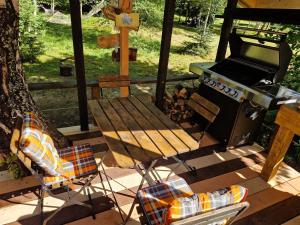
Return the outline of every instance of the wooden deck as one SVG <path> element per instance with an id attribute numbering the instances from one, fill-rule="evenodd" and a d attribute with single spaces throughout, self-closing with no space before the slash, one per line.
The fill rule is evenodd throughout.
<path id="1" fill-rule="evenodd" d="M 184 168 L 172 161 L 161 161 L 156 170 L 163 179 L 179 176 L 185 178 L 190 185 L 194 192 L 202 192 L 211 191 L 234 184 L 241 184 L 249 189 L 248 201 L 251 205 L 249 210 L 235 224 L 264 224 L 272 225 L 281 224 L 290 225 L 299 224 L 300 206 L 300 173 L 285 164 L 281 167 L 277 176 L 271 182 L 267 183 L 258 176 L 267 155 L 259 145 L 253 145 L 230 150 L 223 152 L 218 151 L 216 147 L 208 147 L 183 155 L 188 163 L 197 168 L 198 177 L 191 177 Z M 34 191 L 38 185 L 33 177 L 27 177 L 22 180 L 9 180 L 5 171 L 0 173 L 0 224 L 18 224 L 27 225 L 39 224 L 39 215 L 38 198 Z M 92 194 L 96 213 L 96 221 L 91 218 L 88 211 L 79 206 L 71 205 L 58 214 L 49 224 L 62 224 L 79 225 L 83 224 L 112 225 L 121 224 L 121 219 L 116 209 L 112 208 L 110 199 L 103 196 L 103 189 L 98 178 L 93 183 L 94 190 Z M 127 213 L 141 178 L 134 170 L 108 167 L 106 169 L 120 205 L 125 214 Z M 96 130 L 94 134 L 90 134 L 88 140 L 77 135 L 81 140 L 73 141 L 77 144 L 82 143 L 91 143 L 96 149 L 95 153 L 98 161 L 106 148 L 102 138 L 98 138 L 100 132 Z M 47 216 L 63 202 L 46 195 L 44 208 Z M 211 146 L 217 143 L 212 137 L 206 136 L 202 142 L 202 146 Z M 139 214 L 135 211 L 129 224 L 139 225 Z M 181 124 L 197 138 L 197 129 L 192 127 L 188 124 Z M 63 190 L 59 195 L 67 195 Z M 84 195 L 80 195 L 78 199 L 84 199 Z M 107 180 L 103 184 L 108 188 Z M 109 191 L 107 197 L 111 197 Z"/>

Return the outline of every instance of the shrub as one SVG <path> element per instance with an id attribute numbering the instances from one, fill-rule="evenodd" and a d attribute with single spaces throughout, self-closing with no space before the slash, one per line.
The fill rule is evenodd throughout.
<path id="1" fill-rule="evenodd" d="M 32 62 L 36 60 L 37 56 L 43 53 L 44 49 L 42 38 L 44 31 L 44 21 L 41 15 L 37 14 L 35 16 L 35 7 L 32 1 L 24 0 L 20 0 L 20 20 L 19 24 L 20 34 L 20 46 L 22 58 L 23 61 L 28 61 Z"/>
<path id="2" fill-rule="evenodd" d="M 160 0 L 155 0 L 151 1 L 147 0 L 140 0 L 134 2 L 134 11 L 140 13 L 140 16 L 143 23 L 144 23 L 143 26 L 151 26 L 159 28 L 163 27 L 162 26 L 163 17 L 164 5 L 164 1 Z"/>

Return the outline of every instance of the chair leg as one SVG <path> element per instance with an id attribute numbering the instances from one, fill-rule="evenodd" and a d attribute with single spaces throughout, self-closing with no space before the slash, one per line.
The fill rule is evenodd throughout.
<path id="1" fill-rule="evenodd" d="M 39 191 L 40 208 L 40 224 L 42 225 L 44 221 L 43 205 L 44 203 L 44 190 L 42 186 Z"/>
<path id="2" fill-rule="evenodd" d="M 86 188 L 87 190 L 89 201 L 89 202 L 92 208 L 91 207 L 92 213 L 92 217 L 95 221 L 96 218 L 94 210 L 94 206 L 91 196 L 89 187 Z"/>

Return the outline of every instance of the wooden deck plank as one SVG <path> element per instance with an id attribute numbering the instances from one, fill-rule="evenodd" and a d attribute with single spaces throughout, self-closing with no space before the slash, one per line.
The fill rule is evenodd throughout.
<path id="1" fill-rule="evenodd" d="M 161 155 L 161 153 L 157 147 L 144 131 L 137 123 L 128 112 L 121 104 L 117 99 L 113 99 L 109 100 L 114 109 L 118 112 L 119 115 L 122 115 L 122 119 L 124 123 L 134 136 L 139 144 L 150 158 L 159 158 Z"/>
<path id="2" fill-rule="evenodd" d="M 250 208 L 240 217 L 243 218 L 250 215 L 262 210 L 265 208 L 269 207 L 287 199 L 295 195 L 297 195 L 298 192 L 291 186 L 287 183 L 283 183 L 285 184 L 280 184 L 274 187 L 269 188 L 254 194 L 248 197 L 247 200 L 250 204 Z"/>
<path id="3" fill-rule="evenodd" d="M 151 139 L 156 145 L 159 149 L 161 153 L 162 156 L 168 157 L 173 156 L 177 154 L 176 150 L 174 149 L 156 129 L 152 124 L 152 123 L 145 119 L 143 115 L 139 112 L 127 98 L 120 98 L 120 101 L 124 108 L 132 114 L 136 121 L 139 125 Z"/>
<path id="4" fill-rule="evenodd" d="M 149 111 L 147 107 L 134 97 L 129 97 L 128 100 L 142 113 L 145 118 L 153 124 L 153 125 L 160 133 L 174 148 L 177 152 L 179 154 L 186 152 L 190 150 L 190 148 L 184 143 L 164 124 L 150 111 Z M 149 103 L 147 104 L 151 104 L 153 103 Z"/>
<path id="5" fill-rule="evenodd" d="M 281 225 L 299 225 L 300 223 L 300 215 L 288 221 Z"/>
<path id="6" fill-rule="evenodd" d="M 93 115 L 94 119 L 95 117 L 96 122 L 103 132 L 103 136 L 105 137 L 107 144 L 109 147 L 112 153 L 115 158 L 118 158 L 118 165 L 121 167 L 125 168 L 129 168 L 133 167 L 137 164 L 136 163 L 129 154 L 121 143 L 118 135 L 114 130 L 114 129 L 108 119 L 104 116 L 105 114 L 96 100 L 90 100 L 89 102 L 89 106 Z"/>
<path id="7" fill-rule="evenodd" d="M 151 158 L 147 156 L 131 132 L 124 123 L 119 114 L 115 110 L 107 99 L 100 99 L 99 102 L 100 106 L 101 106 L 103 111 L 105 112 L 107 117 L 112 124 L 116 132 L 134 160 L 139 163 L 146 162 L 151 160 Z M 116 158 L 117 163 L 118 162 L 118 158 Z"/>
<path id="8" fill-rule="evenodd" d="M 25 190 L 29 188 L 39 187 L 40 185 L 40 184 L 35 176 L 28 176 L 21 179 L 15 179 L 1 182 L 0 195 L 3 195 L 7 193 L 12 193 L 21 190 Z"/>
<path id="9" fill-rule="evenodd" d="M 145 105 L 155 116 L 161 120 L 161 122 L 165 124 L 168 128 L 172 130 L 172 132 L 186 144 L 190 149 L 191 150 L 195 150 L 199 149 L 199 144 L 185 131 L 178 125 L 174 122 L 167 118 L 165 114 L 152 104 L 145 104 Z M 140 102 L 147 102 L 147 97 L 143 95 L 140 95 L 136 96 Z"/>

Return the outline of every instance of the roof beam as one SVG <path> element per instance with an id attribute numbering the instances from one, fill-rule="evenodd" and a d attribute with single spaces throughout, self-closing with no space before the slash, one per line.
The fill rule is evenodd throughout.
<path id="1" fill-rule="evenodd" d="M 232 9 L 231 14 L 234 19 L 246 20 L 253 21 L 270 22 L 274 23 L 291 24 L 300 25 L 300 21 L 299 17 L 300 13 L 300 9 L 271 9 L 251 8 L 234 8 L 236 9 Z"/>

